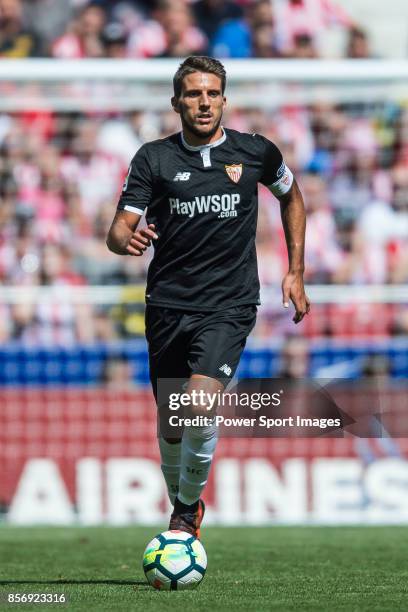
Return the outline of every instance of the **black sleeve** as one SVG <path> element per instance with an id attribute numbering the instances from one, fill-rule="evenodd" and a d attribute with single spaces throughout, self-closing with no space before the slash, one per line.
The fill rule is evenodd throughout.
<path id="1" fill-rule="evenodd" d="M 149 204 L 151 200 L 153 187 L 153 176 L 151 164 L 146 145 L 143 145 L 133 158 L 129 167 L 127 175 L 124 182 L 122 192 L 118 204 L 118 210 L 125 210 L 142 215 Z"/>
<path id="2" fill-rule="evenodd" d="M 293 183 L 293 175 L 289 168 L 286 165 L 281 152 L 276 145 L 263 136 L 257 135 L 263 144 L 263 148 L 261 152 L 263 164 L 263 171 L 260 182 L 267 186 L 274 195 L 278 197 L 287 193 L 290 189 Z"/>
<path id="3" fill-rule="evenodd" d="M 279 180 L 280 176 L 279 173 L 282 172 L 282 166 L 284 165 L 282 153 L 281 152 L 276 145 L 263 136 L 257 135 L 261 142 L 261 152 L 263 163 L 263 173 L 260 180 L 264 185 L 269 186 Z"/>

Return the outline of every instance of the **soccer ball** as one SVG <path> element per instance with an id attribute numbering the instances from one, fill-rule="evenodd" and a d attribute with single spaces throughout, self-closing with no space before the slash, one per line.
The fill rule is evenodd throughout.
<path id="1" fill-rule="evenodd" d="M 199 540 L 190 534 L 182 531 L 177 530 L 160 533 L 148 543 L 143 556 L 143 568 L 148 581 L 154 588 L 161 590 L 179 590 L 196 588 L 203 579 L 207 565 L 207 556 L 204 548 Z"/>

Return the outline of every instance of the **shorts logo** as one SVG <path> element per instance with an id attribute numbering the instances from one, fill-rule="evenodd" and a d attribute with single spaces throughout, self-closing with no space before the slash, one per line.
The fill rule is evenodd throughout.
<path id="1" fill-rule="evenodd" d="M 173 181 L 188 181 L 190 177 L 191 173 L 189 172 L 177 172 L 176 176 L 174 177 Z"/>
<path id="2" fill-rule="evenodd" d="M 241 177 L 243 169 L 243 167 L 242 163 L 240 164 L 225 165 L 225 169 L 229 177 L 234 183 L 238 183 Z"/>
<path id="3" fill-rule="evenodd" d="M 226 374 L 226 376 L 230 376 L 232 372 L 232 368 L 227 364 L 223 364 L 218 370 Z"/>

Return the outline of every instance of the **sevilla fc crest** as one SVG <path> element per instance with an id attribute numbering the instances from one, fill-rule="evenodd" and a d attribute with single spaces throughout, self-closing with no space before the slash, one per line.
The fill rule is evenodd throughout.
<path id="1" fill-rule="evenodd" d="M 229 177 L 234 183 L 238 183 L 241 177 L 243 168 L 242 162 L 241 164 L 225 165 L 225 169 Z"/>

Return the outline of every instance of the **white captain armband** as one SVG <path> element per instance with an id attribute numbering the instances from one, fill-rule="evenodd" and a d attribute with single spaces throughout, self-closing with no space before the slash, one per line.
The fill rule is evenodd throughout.
<path id="1" fill-rule="evenodd" d="M 294 178 L 292 173 L 290 169 L 283 162 L 281 166 L 278 171 L 277 176 L 279 177 L 277 181 L 267 186 L 270 191 L 277 197 L 284 195 L 291 189 L 293 182 Z"/>

